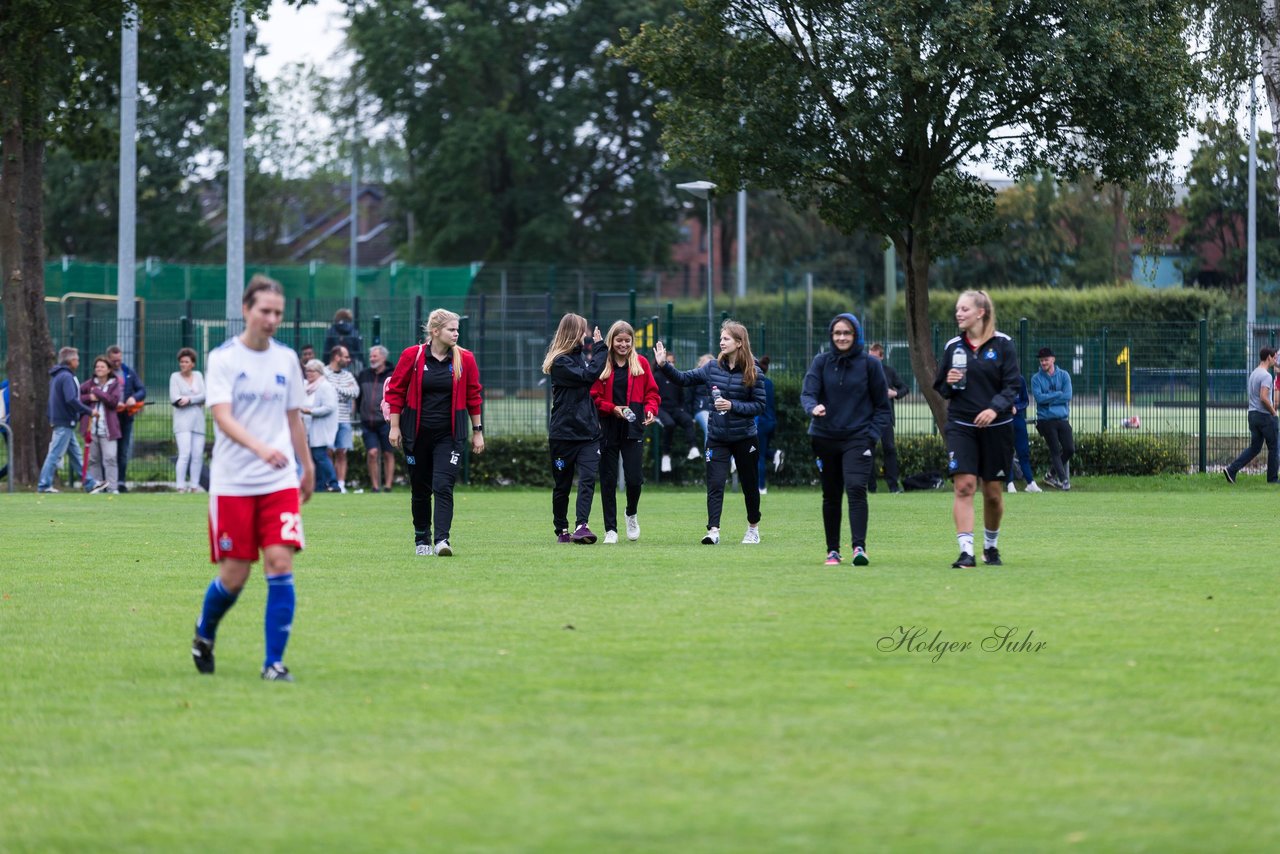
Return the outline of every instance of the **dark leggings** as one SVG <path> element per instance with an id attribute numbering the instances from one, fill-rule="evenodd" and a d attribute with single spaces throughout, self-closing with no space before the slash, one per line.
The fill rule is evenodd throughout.
<path id="1" fill-rule="evenodd" d="M 420 431 L 414 443 L 414 453 L 407 456 L 412 491 L 411 506 L 415 540 L 419 544 L 433 544 L 449 538 L 453 513 L 453 491 L 457 478 L 461 457 L 461 443 L 453 437 L 450 430 L 432 432 Z M 434 515 L 434 542 L 432 538 L 432 502 L 433 496 L 435 500 Z"/>
<path id="2" fill-rule="evenodd" d="M 757 436 L 752 436 L 735 442 L 724 443 L 713 440 L 709 442 L 707 449 L 709 457 L 706 469 L 707 484 L 708 528 L 719 528 L 723 504 L 725 486 L 730 473 L 730 458 L 736 460 L 740 484 L 746 507 L 748 525 L 757 525 L 761 518 L 759 494 L 757 480 L 757 470 L 759 453 Z"/>
<path id="3" fill-rule="evenodd" d="M 610 439 L 606 439 L 601 448 L 600 469 L 600 485 L 604 527 L 606 531 L 617 531 L 616 494 L 618 479 L 618 460 L 620 454 L 626 485 L 626 502 L 625 515 L 631 516 L 636 514 L 644 480 L 642 468 L 643 450 L 643 440 L 625 439 L 616 444 Z"/>
<path id="4" fill-rule="evenodd" d="M 814 436 L 811 440 L 820 473 L 823 497 L 822 506 L 824 528 L 828 551 L 838 551 L 840 547 L 841 515 L 842 502 L 846 494 L 849 502 L 848 513 L 853 547 L 865 547 L 868 522 L 867 485 L 871 474 L 873 457 L 869 443 L 864 439 L 831 439 Z"/>

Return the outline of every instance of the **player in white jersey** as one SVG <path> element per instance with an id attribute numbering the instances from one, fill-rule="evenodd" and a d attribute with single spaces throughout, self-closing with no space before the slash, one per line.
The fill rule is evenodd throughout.
<path id="1" fill-rule="evenodd" d="M 282 321 L 285 302 L 280 284 L 264 276 L 255 275 L 244 292 L 242 307 L 246 330 L 209 354 L 206 375 L 206 403 L 215 417 L 216 437 L 210 474 L 209 532 L 212 561 L 218 565 L 218 575 L 208 586 L 191 651 L 199 673 L 214 673 L 214 643 L 219 622 L 236 601 L 261 550 L 268 587 L 265 621 L 266 653 L 261 678 L 273 681 L 293 681 L 282 661 L 292 625 L 294 610 L 293 555 L 304 547 L 300 505 L 309 499 L 314 488 L 314 469 L 300 412 L 306 401 L 295 353 L 271 338 Z"/>

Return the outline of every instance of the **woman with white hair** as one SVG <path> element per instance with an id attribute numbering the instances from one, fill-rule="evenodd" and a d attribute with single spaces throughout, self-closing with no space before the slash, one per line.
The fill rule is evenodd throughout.
<path id="1" fill-rule="evenodd" d="M 338 404 L 336 388 L 325 377 L 324 364 L 317 359 L 311 359 L 304 367 L 306 401 L 302 413 L 311 454 L 316 470 L 316 491 L 338 492 L 337 475 L 328 452 L 334 443 L 338 428 Z"/>

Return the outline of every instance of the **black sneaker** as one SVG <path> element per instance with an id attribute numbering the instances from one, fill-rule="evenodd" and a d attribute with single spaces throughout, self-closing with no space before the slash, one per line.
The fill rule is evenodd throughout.
<path id="1" fill-rule="evenodd" d="M 273 681 L 294 682 L 294 678 L 282 663 L 276 662 L 264 668 L 261 675 L 262 680 Z"/>
<path id="2" fill-rule="evenodd" d="M 983 548 L 983 558 L 984 564 L 991 566 L 1003 566 L 1002 561 L 997 547 Z"/>
<path id="3" fill-rule="evenodd" d="M 193 638 L 191 652 L 196 669 L 203 674 L 213 674 L 215 669 L 214 648 L 214 641 L 208 640 L 200 636 L 197 631 Z"/>
<path id="4" fill-rule="evenodd" d="M 1224 476 L 1229 483 L 1233 485 L 1236 483 L 1236 478 L 1234 473 L 1228 468 L 1223 470 Z"/>
<path id="5" fill-rule="evenodd" d="M 954 568 L 972 568 L 976 567 L 975 556 L 972 554 L 961 552 L 958 558 L 951 566 Z"/>

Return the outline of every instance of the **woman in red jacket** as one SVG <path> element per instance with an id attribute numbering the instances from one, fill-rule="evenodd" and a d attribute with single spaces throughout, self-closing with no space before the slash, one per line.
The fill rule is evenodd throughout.
<path id="1" fill-rule="evenodd" d="M 449 557 L 454 553 L 449 540 L 453 511 L 453 490 L 460 466 L 463 438 L 470 433 L 473 452 L 480 453 L 484 450 L 481 416 L 482 399 L 477 364 L 471 352 L 457 345 L 459 334 L 459 315 L 441 308 L 431 312 L 425 326 L 428 342 L 404 349 L 388 382 L 384 396 L 389 408 L 389 440 L 394 447 L 403 447 L 410 474 L 412 493 L 411 503 L 416 555 Z M 434 521 L 432 515 L 432 496 L 435 500 Z"/>
<path id="2" fill-rule="evenodd" d="M 618 459 L 621 454 L 626 486 L 625 524 L 628 540 L 638 540 L 640 533 L 637 514 L 643 479 L 642 465 L 644 429 L 656 419 L 660 403 L 660 396 L 649 362 L 634 350 L 634 330 L 628 323 L 620 320 L 611 326 L 606 337 L 608 356 L 605 368 L 590 390 L 599 412 L 602 431 L 600 473 L 600 483 L 605 532 L 604 544 L 617 543 L 616 494 L 618 475 Z"/>

